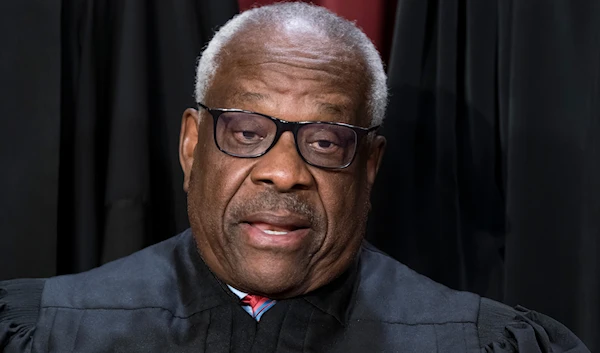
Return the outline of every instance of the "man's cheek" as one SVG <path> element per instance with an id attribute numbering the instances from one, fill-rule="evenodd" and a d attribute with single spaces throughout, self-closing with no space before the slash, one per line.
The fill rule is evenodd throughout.
<path id="1" fill-rule="evenodd" d="M 336 187 L 331 190 L 328 195 L 324 195 L 324 199 L 327 203 L 326 208 L 329 215 L 329 220 L 336 228 L 342 228 L 351 227 L 353 218 L 354 212 L 357 208 L 358 196 L 358 192 L 357 185 L 353 183 L 339 183 Z"/>

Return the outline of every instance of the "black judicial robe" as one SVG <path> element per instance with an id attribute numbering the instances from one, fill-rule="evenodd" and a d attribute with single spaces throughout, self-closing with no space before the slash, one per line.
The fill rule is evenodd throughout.
<path id="1" fill-rule="evenodd" d="M 340 352 L 431 352 L 446 353 L 469 352 L 589 352 L 578 338 L 562 325 L 548 317 L 519 307 L 515 309 L 470 293 L 451 290 L 413 271 L 365 243 L 356 261 L 340 278 L 308 295 L 278 302 L 257 323 L 239 306 L 239 299 L 211 273 L 196 251 L 191 231 L 187 230 L 182 234 L 129 256 L 84 273 L 47 279 L 16 280 L 0 282 L 0 346 L 5 353 L 28 352 L 121 352 L 125 353 L 150 352 L 211 352 Z"/>

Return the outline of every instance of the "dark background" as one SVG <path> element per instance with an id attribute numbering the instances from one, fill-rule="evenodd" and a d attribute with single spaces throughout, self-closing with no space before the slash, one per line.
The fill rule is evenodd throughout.
<path id="1" fill-rule="evenodd" d="M 389 67 L 390 106 L 382 133 L 388 138 L 388 147 L 373 195 L 373 209 L 367 237 L 380 248 L 420 272 L 451 287 L 473 291 L 514 305 L 519 304 L 551 315 L 573 329 L 593 351 L 600 348 L 600 62 L 600 1 L 582 0 L 325 0 L 317 2 L 360 24 L 377 45 Z M 253 1 L 135 0 L 1 0 L 0 13 L 0 278 L 41 277 L 84 271 L 171 236 L 188 227 L 177 149 L 181 113 L 193 104 L 194 65 L 213 30 Z"/>

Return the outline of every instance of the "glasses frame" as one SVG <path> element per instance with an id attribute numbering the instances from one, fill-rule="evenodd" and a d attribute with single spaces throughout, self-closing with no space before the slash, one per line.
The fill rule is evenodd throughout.
<path id="1" fill-rule="evenodd" d="M 231 156 L 241 158 L 257 158 L 262 156 L 269 152 L 276 144 L 284 132 L 288 131 L 292 132 L 297 152 L 304 162 L 312 166 L 324 169 L 337 170 L 346 168 L 352 164 L 359 149 L 362 139 L 368 134 L 377 130 L 381 125 L 377 125 L 369 128 L 365 128 L 349 124 L 337 122 L 310 121 L 292 122 L 284 120 L 264 114 L 246 110 L 236 109 L 210 108 L 199 102 L 197 102 L 198 107 L 207 111 L 213 118 L 213 136 L 215 144 L 220 151 Z M 222 113 L 232 112 L 252 114 L 261 116 L 269 119 L 275 123 L 276 127 L 276 132 L 272 144 L 263 152 L 254 156 L 248 156 L 238 155 L 226 151 L 222 149 L 217 140 L 217 122 Z M 354 131 L 356 139 L 356 145 L 354 153 L 349 162 L 339 167 L 327 167 L 314 164 L 306 160 L 300 150 L 297 135 L 300 128 L 307 125 L 316 125 L 314 124 L 335 125 L 349 128 Z"/>

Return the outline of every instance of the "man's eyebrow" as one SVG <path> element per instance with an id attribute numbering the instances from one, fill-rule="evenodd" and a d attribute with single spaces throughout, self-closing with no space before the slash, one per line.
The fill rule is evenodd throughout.
<path id="1" fill-rule="evenodd" d="M 323 113 L 329 114 L 337 116 L 344 116 L 347 111 L 346 107 L 344 106 L 339 105 L 326 102 L 318 102 L 319 111 Z"/>
<path id="2" fill-rule="evenodd" d="M 268 99 L 269 95 L 264 94 L 255 92 L 249 92 L 245 91 L 247 92 L 242 92 L 238 94 L 236 94 L 235 100 L 242 103 L 249 102 L 263 101 Z"/>

